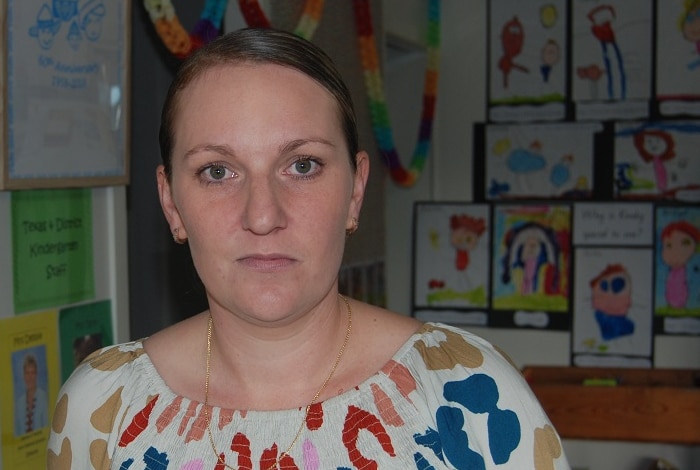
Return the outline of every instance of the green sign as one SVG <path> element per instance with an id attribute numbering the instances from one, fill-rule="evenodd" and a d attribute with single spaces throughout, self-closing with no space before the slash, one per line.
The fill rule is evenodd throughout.
<path id="1" fill-rule="evenodd" d="M 60 310 L 59 315 L 60 350 L 61 358 L 61 373 L 62 383 L 65 382 L 76 366 L 90 354 L 98 349 L 113 344 L 113 335 L 111 317 L 111 304 L 109 300 L 102 301 L 74 306 Z"/>
<path id="2" fill-rule="evenodd" d="M 14 307 L 16 314 L 50 307 L 55 307 L 94 298 L 94 279 L 92 233 L 92 202 L 90 189 L 14 191 L 11 196 L 12 228 Z"/>

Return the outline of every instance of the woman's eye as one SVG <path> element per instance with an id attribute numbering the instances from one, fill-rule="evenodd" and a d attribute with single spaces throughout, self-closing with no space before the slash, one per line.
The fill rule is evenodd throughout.
<path id="1" fill-rule="evenodd" d="M 320 165 L 317 161 L 310 158 L 300 158 L 292 164 L 290 169 L 292 174 L 297 175 L 303 176 L 307 176 L 317 171 Z"/>
<path id="2" fill-rule="evenodd" d="M 233 176 L 234 174 L 223 165 L 217 164 L 206 167 L 202 172 L 204 178 L 210 181 L 220 181 Z"/>

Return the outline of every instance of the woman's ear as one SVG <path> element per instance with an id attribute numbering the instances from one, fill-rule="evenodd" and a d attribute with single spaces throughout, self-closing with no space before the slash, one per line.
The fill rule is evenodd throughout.
<path id="1" fill-rule="evenodd" d="M 359 151 L 356 156 L 356 161 L 357 167 L 354 176 L 354 181 L 348 216 L 348 222 L 349 226 L 356 224 L 359 218 L 369 174 L 370 164 L 368 153 L 364 151 Z"/>
<path id="2" fill-rule="evenodd" d="M 159 165 L 157 169 L 157 182 L 159 197 L 162 209 L 170 228 L 170 230 L 176 240 L 186 240 L 188 236 L 180 218 L 178 210 L 173 199 L 172 190 L 169 179 L 165 172 L 164 165 Z"/>

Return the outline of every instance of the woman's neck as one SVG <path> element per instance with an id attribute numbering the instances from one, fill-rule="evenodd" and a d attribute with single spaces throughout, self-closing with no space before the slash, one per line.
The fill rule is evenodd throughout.
<path id="1" fill-rule="evenodd" d="M 253 325 L 227 312 L 212 310 L 210 381 L 210 393 L 209 402 L 214 405 L 240 409 L 284 409 L 305 406 L 309 403 L 326 379 L 339 355 L 345 355 L 344 341 L 351 331 L 349 313 L 343 300 L 338 298 L 331 302 L 323 302 L 314 309 L 281 326 L 272 328 Z M 343 367 L 342 356 L 332 378 L 338 377 Z M 331 388 L 327 386 L 319 398 L 327 398 Z"/>

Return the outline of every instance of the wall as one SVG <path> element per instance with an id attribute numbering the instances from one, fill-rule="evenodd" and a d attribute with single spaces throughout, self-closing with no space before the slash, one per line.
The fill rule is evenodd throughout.
<path id="1" fill-rule="evenodd" d="M 386 190 L 387 295 L 389 308 L 401 312 L 410 312 L 412 202 L 420 200 L 451 201 L 467 201 L 471 199 L 472 123 L 485 120 L 486 86 L 486 0 L 441 1 L 441 44 L 437 110 L 432 151 L 423 179 L 413 188 L 407 190 L 388 183 Z M 388 54 L 385 74 L 387 98 L 398 150 L 407 166 L 416 141 L 425 59 L 419 52 Z M 646 459 L 662 457 L 684 469 L 700 468 L 700 447 L 691 447 L 651 444 L 566 440 L 565 449 L 573 467 L 601 470 L 638 470 Z M 502 330 L 469 327 L 475 332 L 499 345 L 509 353 L 518 365 L 569 365 L 570 335 L 564 332 L 549 332 Z M 401 44 L 414 43 L 417 51 L 424 42 L 426 22 L 427 0 L 383 0 L 384 24 L 388 37 L 399 36 Z M 656 337 L 655 346 L 655 367 L 700 368 L 700 337 Z"/>

